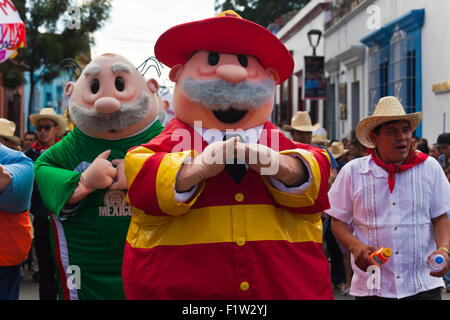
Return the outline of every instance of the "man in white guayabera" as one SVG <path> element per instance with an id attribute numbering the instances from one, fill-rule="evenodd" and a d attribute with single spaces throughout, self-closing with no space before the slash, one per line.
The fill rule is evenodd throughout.
<path id="1" fill-rule="evenodd" d="M 412 134 L 421 120 L 421 113 L 406 114 L 400 102 L 394 97 L 384 97 L 379 100 L 373 115 L 361 120 L 356 129 L 356 135 L 359 141 L 370 150 L 370 154 L 347 163 L 339 173 L 329 193 L 331 208 L 325 212 L 333 217 L 332 228 L 337 240 L 351 251 L 353 275 L 350 293 L 360 299 L 441 299 L 440 287 L 444 286 L 442 278 L 449 268 L 448 257 L 450 234 L 450 224 L 446 213 L 450 210 L 450 186 L 441 168 L 435 159 L 414 149 L 412 142 Z M 393 253 L 389 260 L 378 268 L 370 265 L 369 254 L 380 247 L 389 247 Z M 427 262 L 433 254 L 441 254 L 445 267 L 440 271 L 431 271 L 427 267 Z M 354 235 L 347 227 L 351 222 L 354 227 Z"/>

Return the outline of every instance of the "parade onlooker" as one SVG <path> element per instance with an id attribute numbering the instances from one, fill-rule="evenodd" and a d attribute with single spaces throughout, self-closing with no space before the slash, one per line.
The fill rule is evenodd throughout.
<path id="1" fill-rule="evenodd" d="M 439 152 L 438 161 L 443 169 L 450 184 L 450 133 L 444 133 L 438 136 L 438 137 L 436 146 Z M 446 291 L 450 293 L 450 270 L 444 277 L 444 279 L 446 286 Z"/>
<path id="2" fill-rule="evenodd" d="M 315 137 L 315 141 L 320 143 L 313 143 L 313 133 L 311 133 L 321 127 L 319 122 L 313 125 L 309 113 L 306 111 L 300 111 L 293 115 L 291 120 L 291 124 L 286 124 L 282 125 L 282 129 L 290 133 L 293 141 L 316 146 L 320 147 L 326 150 L 330 158 L 332 168 L 337 167 L 337 163 L 329 151 L 324 145 L 330 141 L 323 138 L 319 140 L 317 136 Z"/>
<path id="3" fill-rule="evenodd" d="M 310 116 L 307 111 L 299 111 L 294 114 L 291 120 L 291 124 L 286 124 L 282 126 L 283 130 L 290 132 L 293 141 L 302 143 L 307 144 L 311 144 L 312 138 L 312 132 L 320 128 L 320 123 L 312 124 Z"/>
<path id="4" fill-rule="evenodd" d="M 330 141 L 317 136 L 314 137 L 314 144 L 313 141 L 313 136 L 312 132 L 316 130 L 320 127 L 320 122 L 313 125 L 309 113 L 305 111 L 299 111 L 291 118 L 291 124 L 284 124 L 282 127 L 283 130 L 290 132 L 293 141 L 318 146 L 326 150 L 330 158 L 332 171 L 329 180 L 329 185 L 334 180 L 333 175 L 335 176 L 339 165 L 330 151 L 323 145 Z M 324 254 L 329 256 L 330 262 L 331 281 L 334 288 L 342 291 L 345 284 L 345 272 L 341 253 L 329 226 L 330 218 L 323 213 L 322 212 L 323 232 L 323 248 Z"/>
<path id="5" fill-rule="evenodd" d="M 343 137 L 341 140 L 341 142 L 343 145 L 345 149 L 349 149 L 350 145 L 350 141 L 347 137 Z"/>
<path id="6" fill-rule="evenodd" d="M 450 133 L 444 133 L 440 135 L 439 134 L 437 141 L 437 146 L 439 150 L 440 154 L 441 153 L 438 159 L 438 161 L 443 169 L 445 170 L 449 167 L 450 159 Z"/>
<path id="7" fill-rule="evenodd" d="M 364 146 L 363 146 L 356 138 L 351 141 L 350 146 L 349 152 L 353 160 L 354 159 L 355 159 L 363 157 L 368 155 L 366 147 Z"/>
<path id="8" fill-rule="evenodd" d="M 319 135 L 315 134 L 312 135 L 311 144 L 316 145 L 322 147 L 328 147 L 330 140 L 326 139 L 323 137 Z"/>
<path id="9" fill-rule="evenodd" d="M 38 139 L 38 137 L 36 133 L 31 131 L 27 131 L 29 132 L 26 132 L 23 139 L 21 143 L 21 145 L 23 152 L 24 152 L 34 144 Z"/>
<path id="10" fill-rule="evenodd" d="M 429 148 L 427 142 L 421 139 L 420 139 L 416 145 L 416 150 L 418 150 L 426 154 L 429 154 Z"/>
<path id="11" fill-rule="evenodd" d="M 354 137 L 349 144 L 349 148 L 348 153 L 343 153 L 342 157 L 339 157 L 338 161 L 341 165 L 340 169 L 349 161 L 358 158 L 362 157 L 367 155 L 366 148 Z M 342 254 L 343 260 L 343 264 L 345 269 L 346 279 L 345 287 L 341 290 L 343 295 L 349 295 L 351 283 L 351 281 L 353 274 L 350 258 L 350 251 L 337 241 L 337 243 Z M 353 225 L 349 223 L 349 228 L 353 233 Z M 330 230 L 331 228 L 331 221 L 330 223 Z"/>
<path id="12" fill-rule="evenodd" d="M 353 257 L 352 261 L 353 275 L 350 293 L 360 299 L 404 298 L 413 299 L 441 299 L 440 289 L 443 285 L 442 278 L 449 269 L 448 256 L 450 237 L 450 224 L 446 213 L 450 208 L 450 198 L 441 196 L 450 193 L 450 185 L 436 161 L 427 155 L 412 149 L 412 134 L 421 120 L 421 113 L 405 114 L 403 107 L 395 97 L 383 97 L 378 103 L 373 115 L 361 120 L 357 127 L 357 138 L 362 144 L 371 149 L 370 155 L 350 161 L 339 173 L 329 193 L 331 208 L 326 212 L 333 217 L 332 229 L 338 241 L 351 251 Z M 392 248 L 393 256 L 378 269 L 378 275 L 366 272 L 370 265 L 369 254 L 381 246 Z M 444 254 L 446 266 L 437 273 L 428 269 L 426 261 L 434 253 Z M 353 222 L 354 236 L 347 226 Z M 376 276 L 380 279 L 373 284 L 370 280 Z"/>
<path id="13" fill-rule="evenodd" d="M 324 240 L 327 246 L 327 251 L 330 257 L 331 263 L 331 276 L 332 282 L 335 288 L 339 289 L 342 295 L 348 295 L 351 279 L 351 275 L 346 268 L 343 253 L 331 229 L 331 218 L 329 215 L 325 215 L 326 219 L 324 223 Z M 331 187 L 338 173 L 347 162 L 347 155 L 349 150 L 345 148 L 343 142 L 333 141 L 330 146 L 330 150 L 332 157 L 336 160 L 337 166 L 332 168 L 329 180 L 329 187 Z"/>
<path id="14" fill-rule="evenodd" d="M 0 144 L 0 226 L 1 230 L 0 235 L 0 300 L 17 300 L 19 296 L 20 281 L 21 277 L 20 266 L 26 259 L 32 242 L 30 231 L 31 226 L 28 212 L 33 184 L 33 165 L 32 161 L 20 152 L 12 150 Z"/>
<path id="15" fill-rule="evenodd" d="M 50 241 L 50 225 L 48 219 L 49 212 L 43 204 L 39 190 L 35 182 L 31 203 L 31 207 L 30 211 L 33 216 L 34 238 L 34 243 L 38 260 L 38 266 L 39 294 L 40 300 L 56 300 L 57 296 L 57 291 L 54 262 L 52 257 Z M 39 114 L 33 114 L 29 117 L 38 135 L 38 140 L 24 153 L 35 162 L 40 155 L 60 140 L 59 137 L 63 135 L 66 127 L 66 121 L 63 116 L 57 115 L 53 108 L 43 108 Z"/>
<path id="16" fill-rule="evenodd" d="M 14 150 L 21 151 L 20 148 L 20 138 L 13 135 L 16 129 L 16 124 L 8 119 L 0 118 L 0 143 Z"/>
<path id="17" fill-rule="evenodd" d="M 24 276 L 24 270 L 26 266 L 33 274 L 33 280 L 38 281 L 38 266 L 36 253 L 35 246 L 33 240 L 31 247 L 30 252 L 27 259 L 24 263 L 22 267 L 22 276 Z M 21 142 L 21 151 L 25 152 L 37 141 L 38 137 L 36 133 L 31 131 L 25 133 L 23 138 Z M 30 213 L 31 222 L 33 222 L 33 217 Z M 34 234 L 34 230 L 32 228 L 32 234 Z"/>
<path id="18" fill-rule="evenodd" d="M 434 144 L 430 146 L 429 151 L 429 155 L 436 159 L 437 161 L 439 157 L 441 153 L 440 154 L 438 147 L 437 149 L 437 144 Z"/>
<path id="19" fill-rule="evenodd" d="M 336 161 L 338 165 L 335 171 L 335 175 L 334 178 L 335 178 L 337 174 L 347 162 L 346 160 L 346 156 L 350 149 L 346 149 L 343 143 L 337 141 L 333 141 L 330 146 L 329 148 L 331 153 L 333 157 Z M 333 177 L 333 172 L 332 175 Z"/>

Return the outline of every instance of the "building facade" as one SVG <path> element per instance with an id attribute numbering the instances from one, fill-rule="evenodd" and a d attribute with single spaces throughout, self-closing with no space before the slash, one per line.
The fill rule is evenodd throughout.
<path id="1" fill-rule="evenodd" d="M 292 54 L 295 64 L 293 72 L 290 78 L 277 87 L 275 106 L 271 121 L 280 126 L 284 123 L 290 123 L 293 114 L 297 111 L 309 111 L 313 123 L 319 122 L 326 127 L 328 114 L 326 101 L 322 100 L 307 100 L 303 99 L 305 87 L 304 80 L 305 73 L 304 56 L 313 56 L 313 49 L 310 44 L 308 38 L 308 32 L 313 29 L 319 30 L 323 33 L 327 13 L 326 9 L 332 4 L 328 1 L 311 0 L 307 5 L 296 13 L 292 18 L 277 31 L 276 35 L 285 45 Z M 324 42 L 322 36 L 315 50 L 316 55 L 320 57 L 324 55 Z"/>
<path id="2" fill-rule="evenodd" d="M 5 88 L 0 81 L 0 118 L 5 118 L 16 123 L 16 128 L 15 135 L 22 139 L 25 133 L 30 130 L 34 132 L 34 129 L 29 121 L 29 103 L 30 95 L 29 72 L 24 72 L 25 84 L 13 90 Z M 39 113 L 42 108 L 47 107 L 53 107 L 58 114 L 63 114 L 67 106 L 67 98 L 64 93 L 64 85 L 70 80 L 67 73 L 62 73 L 59 77 L 48 83 L 39 82 L 35 85 L 34 92 L 34 96 L 31 114 Z"/>
<path id="3" fill-rule="evenodd" d="M 352 138 L 357 125 L 360 120 L 372 114 L 379 98 L 389 95 L 396 96 L 405 108 L 407 113 L 422 112 L 423 120 L 415 132 L 415 136 L 427 138 L 430 145 L 435 142 L 439 134 L 450 131 L 450 61 L 448 57 L 450 50 L 449 32 L 450 10 L 450 0 L 334 0 L 328 1 L 312 0 L 275 33 L 291 52 L 295 62 L 294 72 L 288 80 L 278 86 L 272 121 L 278 125 L 289 121 L 293 113 L 298 110 L 306 110 L 310 112 L 313 122 L 320 122 L 328 132 L 328 138 L 338 140 L 344 137 Z M 311 55 L 312 49 L 308 41 L 307 32 L 316 28 L 324 33 L 317 49 L 317 56 L 324 56 L 325 74 L 327 87 L 325 100 L 315 101 L 302 99 L 304 68 L 304 56 Z"/>
<path id="4" fill-rule="evenodd" d="M 439 134 L 450 129 L 450 61 L 447 57 L 450 52 L 450 42 L 445 39 L 448 35 L 450 14 L 450 2 L 445 0 L 428 1 L 424 0 L 343 0 L 334 2 L 324 28 L 325 48 L 325 66 L 328 83 L 328 101 L 335 111 L 333 127 L 329 135 L 336 139 L 350 136 L 360 119 L 372 114 L 379 98 L 388 95 L 396 96 L 405 108 L 407 113 L 422 112 L 424 118 L 415 133 L 419 137 L 426 137 L 430 144 L 436 141 Z"/>
<path id="5" fill-rule="evenodd" d="M 63 115 L 65 110 L 67 107 L 67 98 L 64 93 L 64 89 L 65 85 L 70 79 L 69 73 L 65 72 L 61 72 L 60 76 L 47 83 L 41 81 L 35 84 L 33 96 L 34 95 L 32 106 L 31 114 L 39 113 L 42 108 L 49 107 L 54 108 L 57 114 Z M 27 132 L 29 127 L 31 131 L 35 130 L 29 121 L 29 113 L 30 87 L 30 76 L 29 72 L 25 72 L 25 77 L 24 94 L 23 98 L 24 102 L 24 127 Z M 39 75 L 42 70 L 40 70 L 35 73 Z"/>

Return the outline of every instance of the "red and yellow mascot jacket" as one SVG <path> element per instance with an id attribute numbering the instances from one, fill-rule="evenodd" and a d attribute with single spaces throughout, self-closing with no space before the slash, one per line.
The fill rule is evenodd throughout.
<path id="1" fill-rule="evenodd" d="M 266 122 L 263 128 L 269 132 L 265 144 L 271 147 L 273 134 L 277 137 L 280 153 L 295 153 L 308 163 L 313 180 L 304 193 L 298 195 L 282 192 L 273 187 L 268 179 L 249 169 L 242 181 L 237 185 L 225 171 L 203 182 L 197 195 L 188 203 L 176 202 L 174 194 L 176 175 L 186 157 L 193 157 L 208 145 L 193 128 L 175 117 L 166 127 L 162 133 L 147 144 L 131 149 L 125 158 L 125 169 L 129 188 L 127 198 L 132 208 L 132 217 L 126 241 L 122 273 L 126 299 L 333 299 L 328 263 L 321 249 L 322 235 L 321 211 L 330 207 L 327 195 L 330 163 L 326 150 L 293 142 L 285 137 L 272 123 Z M 189 133 L 191 146 L 195 145 L 195 139 L 199 139 L 201 150 L 179 150 L 180 140 L 180 132 Z"/>

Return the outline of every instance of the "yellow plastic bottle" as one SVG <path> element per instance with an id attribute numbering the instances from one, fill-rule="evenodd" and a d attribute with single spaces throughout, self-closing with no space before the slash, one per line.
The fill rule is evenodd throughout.
<path id="1" fill-rule="evenodd" d="M 378 265 L 378 266 L 383 264 L 386 263 L 392 254 L 392 250 L 389 248 L 383 247 L 381 247 L 375 251 L 371 253 L 369 257 L 372 264 L 374 265 Z"/>

